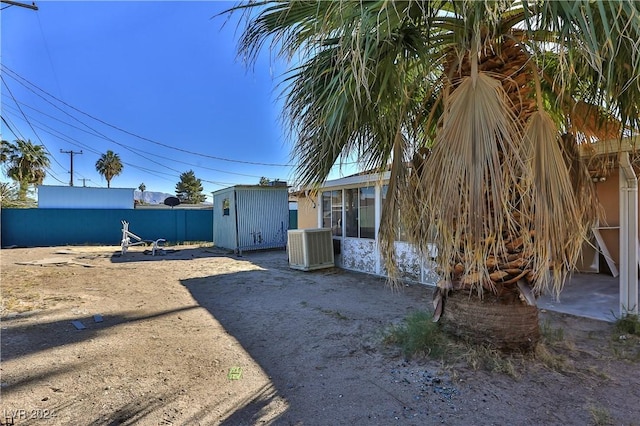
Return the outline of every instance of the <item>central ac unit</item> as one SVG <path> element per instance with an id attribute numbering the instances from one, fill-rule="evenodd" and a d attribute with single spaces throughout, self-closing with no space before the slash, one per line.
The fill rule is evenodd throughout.
<path id="1" fill-rule="evenodd" d="M 288 230 L 288 244 L 289 266 L 294 269 L 306 271 L 325 268 L 329 268 L 334 266 L 334 257 L 332 236 L 331 229 L 314 229 Z"/>

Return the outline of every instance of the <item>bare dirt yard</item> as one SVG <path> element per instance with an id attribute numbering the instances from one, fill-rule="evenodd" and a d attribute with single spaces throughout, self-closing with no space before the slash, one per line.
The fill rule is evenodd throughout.
<path id="1" fill-rule="evenodd" d="M 502 356 L 469 348 L 459 356 L 437 360 L 421 357 L 406 358 L 400 349 L 385 342 L 384 336 L 414 311 L 428 309 L 432 290 L 422 285 L 407 285 L 395 292 L 380 278 L 334 269 L 306 272 L 289 269 L 285 251 L 251 253 L 239 257 L 208 247 L 181 246 L 170 248 L 164 256 L 152 256 L 135 249 L 120 257 L 118 247 L 66 247 L 5 249 L 0 252 L 2 289 L 0 423 L 19 425 L 274 425 L 541 425 L 640 425 L 640 377 L 638 337 L 615 331 L 613 324 L 550 313 L 540 313 L 546 342 L 537 356 Z"/>

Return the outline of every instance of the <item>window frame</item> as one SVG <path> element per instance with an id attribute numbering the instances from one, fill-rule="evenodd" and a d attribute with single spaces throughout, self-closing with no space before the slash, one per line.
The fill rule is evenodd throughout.
<path id="1" fill-rule="evenodd" d="M 230 216 L 230 202 L 229 198 L 225 198 L 222 202 L 222 206 L 223 216 Z"/>
<path id="2" fill-rule="evenodd" d="M 326 191 L 322 191 L 321 197 L 322 215 L 322 228 L 327 228 L 332 230 L 332 235 L 335 237 L 343 237 L 343 228 L 342 224 L 343 220 L 344 204 L 343 190 L 328 190 Z"/>

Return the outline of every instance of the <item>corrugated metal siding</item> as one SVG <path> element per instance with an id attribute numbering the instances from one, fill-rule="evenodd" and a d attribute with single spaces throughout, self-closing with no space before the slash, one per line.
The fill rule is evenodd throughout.
<path id="1" fill-rule="evenodd" d="M 287 188 L 240 188 L 236 189 L 238 222 L 238 250 L 244 250 L 286 247 L 287 233 L 289 225 L 288 192 Z"/>
<path id="2" fill-rule="evenodd" d="M 219 247 L 235 250 L 237 249 L 236 226 L 236 213 L 235 192 L 235 188 L 229 188 L 218 191 L 213 194 L 213 240 L 215 245 Z M 223 203 L 224 199 L 229 199 L 229 214 L 224 216 Z"/>

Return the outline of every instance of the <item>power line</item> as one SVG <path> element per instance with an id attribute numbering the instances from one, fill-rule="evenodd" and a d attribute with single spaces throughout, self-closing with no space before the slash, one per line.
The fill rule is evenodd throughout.
<path id="1" fill-rule="evenodd" d="M 187 162 L 164 156 L 132 147 L 123 143 L 122 145 L 127 147 L 131 150 L 143 153 L 149 155 L 194 167 L 229 174 L 247 177 L 257 178 L 261 178 L 262 176 L 246 174 L 237 172 L 233 172 L 209 167 Z M 51 119 L 59 122 L 65 125 L 88 134 L 111 142 L 112 140 L 94 132 L 79 127 L 53 116 L 44 112 L 25 103 L 20 102 L 21 105 L 34 111 Z M 32 120 L 37 121 L 33 117 Z M 13 109 L 10 106 L 9 109 Z"/>
<path id="2" fill-rule="evenodd" d="M 1 9 L 3 10 L 11 6 L 16 6 L 31 9 L 37 12 L 38 8 L 33 1 L 32 5 L 16 2 L 17 1 L 7 0 L 0 0 L 0 3 L 4 3 L 9 5 Z"/>
<path id="3" fill-rule="evenodd" d="M 52 74 L 54 78 L 59 94 L 62 95 L 62 93 L 58 77 L 55 71 L 52 58 L 49 47 L 47 42 L 47 38 L 45 37 L 43 28 L 42 23 L 40 18 L 40 14 L 36 14 L 37 19 L 39 26 L 43 42 L 51 68 Z"/>
<path id="4" fill-rule="evenodd" d="M 144 137 L 109 123 L 77 108 L 56 97 L 43 89 L 25 79 L 5 65 L 3 63 L 2 67 L 11 73 L 10 77 L 12 77 L 26 88 L 34 93 L 34 90 L 27 86 L 27 84 L 31 86 L 73 110 L 105 125 L 119 131 L 142 140 L 170 149 L 202 157 L 223 161 L 235 163 L 276 167 L 294 167 L 294 165 L 288 164 L 267 163 L 238 160 L 215 156 L 210 155 L 179 148 Z M 26 83 L 17 80 L 19 79 Z"/>
<path id="5" fill-rule="evenodd" d="M 84 148 L 97 155 L 100 155 L 100 152 L 87 145 L 59 132 L 36 119 L 33 119 L 33 122 L 40 123 L 47 128 L 36 126 L 35 127 L 61 140 L 76 146 Z M 137 165 L 125 162 L 123 164 L 133 168 L 163 179 L 170 180 L 165 177 L 158 174 L 157 171 L 153 171 Z M 66 184 L 66 183 L 59 179 L 54 177 L 54 179 L 61 183 Z M 175 178 L 175 175 L 165 174 L 171 176 Z M 67 172 L 66 169 L 62 168 Z"/>
<path id="6" fill-rule="evenodd" d="M 34 92 L 27 87 L 31 91 L 45 101 L 63 113 L 92 131 L 94 136 L 98 136 L 113 143 L 122 147 L 146 160 L 172 171 L 181 174 L 182 172 L 180 171 L 146 157 L 135 150 L 103 134 L 80 120 L 42 96 Z M 224 184 L 215 181 L 211 181 L 204 179 L 200 180 L 224 187 Z M 26 116 L 18 104 L 17 100 L 13 98 L 23 115 L 26 120 Z M 231 183 L 225 183 L 229 185 L 235 185 Z"/>
<path id="7" fill-rule="evenodd" d="M 56 118 L 52 117 L 56 120 L 96 137 L 100 137 L 121 146 L 137 155 L 141 156 L 146 160 L 159 165 L 162 167 L 181 174 L 181 172 L 165 165 L 154 161 L 144 156 L 137 151 L 146 152 L 131 148 L 114 140 L 94 129 L 90 126 L 76 118 L 36 92 L 14 77 L 9 75 L 20 84 L 39 97 L 63 113 L 92 131 L 90 132 L 72 125 Z M 91 118 L 108 126 L 124 132 L 131 135 L 142 139 L 147 139 L 121 129 L 120 129 L 79 110 L 76 108 L 69 105 L 35 85 L 29 82 L 12 71 L 8 69 L 8 71 L 15 74 L 20 78 L 57 101 Z M 124 163 L 125 164 L 143 171 L 149 174 L 168 180 L 170 180 L 157 174 L 162 172 L 160 172 L 132 164 Z M 218 186 L 232 185 L 236 185 L 237 183 L 215 181 L 206 179 L 200 178 L 201 181 Z M 33 127 L 19 105 L 22 104 L 28 107 L 26 104 L 20 103 L 13 97 L 12 98 L 22 115 L 24 120 L 27 121 L 34 131 Z M 215 157 L 204 154 L 195 153 L 186 150 L 182 150 L 166 145 L 168 148 L 186 152 L 201 156 L 217 159 L 221 157 Z M 231 172 L 216 169 L 210 169 L 216 171 L 252 177 L 259 177 L 256 175 L 247 175 L 239 173 Z M 275 165 L 277 164 L 244 162 L 244 161 L 223 159 L 228 161 L 252 164 Z M 206 167 L 183 162 L 183 163 L 200 168 L 209 169 L 211 168 Z M 162 174 L 174 177 L 176 176 L 166 173 L 162 173 Z M 29 107 L 45 115 L 50 116 L 31 107 Z M 162 158 L 167 158 L 158 155 L 149 153 L 150 154 Z M 45 130 L 45 132 L 52 134 L 52 133 Z M 56 178 L 59 182 L 64 183 L 60 180 Z M 5 81 L 3 80 L 4 84 L 7 85 Z"/>
<path id="8" fill-rule="evenodd" d="M 15 103 L 18 109 L 33 132 L 36 137 L 44 148 L 47 153 L 52 157 L 57 164 L 64 168 L 58 161 L 51 153 L 41 139 L 29 121 L 26 115 L 19 105 L 12 92 L 2 75 L 0 73 L 0 79 L 5 86 L 11 97 Z"/>
<path id="9" fill-rule="evenodd" d="M 47 128 L 36 126 L 35 127 L 49 134 L 75 146 L 82 147 L 100 156 L 100 152 L 85 144 L 52 128 L 36 119 L 33 119 L 34 122 L 39 123 Z M 177 178 L 179 179 L 179 175 L 170 174 L 150 169 L 134 164 L 123 161 L 123 165 L 125 165 L 162 179 L 173 181 Z M 213 184 L 217 186 L 232 186 L 239 183 L 221 182 L 200 178 L 201 181 Z M 169 169 L 175 172 L 182 174 L 183 173 L 173 169 Z M 169 175 L 172 179 L 165 177 Z M 65 183 L 57 179 L 60 183 Z"/>
<path id="10" fill-rule="evenodd" d="M 40 122 L 39 120 L 33 119 L 34 122 L 42 124 L 45 127 L 34 126 L 37 128 L 61 140 L 76 146 L 81 147 L 97 155 L 101 155 L 100 152 L 85 144 L 75 139 L 56 130 L 45 124 Z M 123 162 L 123 164 L 136 169 L 140 170 L 146 173 L 149 173 L 157 177 L 164 178 L 164 177 L 157 174 L 157 171 L 153 171 L 137 165 L 126 162 Z M 176 175 L 169 175 L 173 177 Z"/>
<path id="11" fill-rule="evenodd" d="M 45 98 L 41 97 L 44 100 L 60 111 L 74 120 L 88 128 L 90 130 L 104 139 L 124 148 L 129 151 L 143 158 L 148 161 L 177 173 L 181 173 L 180 171 L 148 158 L 125 145 L 103 134 L 80 120 L 61 108 Z M 35 131 L 29 122 L 28 119 L 13 96 L 12 97 L 18 108 L 24 117 L 27 122 L 35 133 Z M 4 78 L 2 81 L 4 82 Z"/>
<path id="12" fill-rule="evenodd" d="M 38 123 L 42 126 L 34 125 L 34 127 L 56 138 L 87 150 L 97 155 L 102 155 L 99 151 L 94 149 L 90 146 L 85 144 L 62 133 L 48 125 L 39 120 L 32 117 L 31 122 Z M 5 106 L 6 109 L 14 109 L 12 108 L 8 108 Z"/>
<path id="13" fill-rule="evenodd" d="M 4 115 L 0 117 L 7 127 L 14 135 L 14 137 L 18 138 L 19 139 L 25 140 L 25 138 L 21 136 L 17 136 L 19 135 L 12 129 Z M 48 167 L 46 169 L 50 171 L 50 176 L 57 181 L 61 183 L 65 183 L 64 182 L 57 178 L 52 168 Z"/>
<path id="14" fill-rule="evenodd" d="M 6 126 L 9 130 L 14 136 L 16 138 L 23 139 L 25 138 L 23 138 L 17 134 L 16 133 L 9 124 L 3 115 L 0 115 L 0 117 L 5 124 Z"/>
<path id="15" fill-rule="evenodd" d="M 95 154 L 100 155 L 100 152 L 70 137 L 59 132 L 43 123 L 41 124 L 47 128 L 36 126 L 35 127 L 47 133 L 68 143 L 87 149 Z M 160 172 L 156 170 L 149 169 L 139 165 L 127 162 L 123 162 L 122 164 L 145 173 L 170 182 L 175 182 L 175 179 L 179 179 L 179 176 L 172 174 Z M 209 179 L 198 178 L 203 182 L 209 183 L 214 185 L 223 187 L 236 185 L 237 183 L 224 182 L 208 180 Z M 64 184 L 65 182 L 52 176 L 57 181 Z M 40 123 L 39 121 L 34 119 L 35 123 Z"/>

